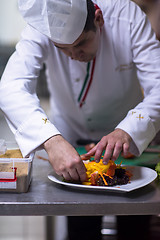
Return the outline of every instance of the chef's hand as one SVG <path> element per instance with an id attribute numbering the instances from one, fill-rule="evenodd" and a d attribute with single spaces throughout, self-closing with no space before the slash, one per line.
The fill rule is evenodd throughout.
<path id="1" fill-rule="evenodd" d="M 95 155 L 95 161 L 98 162 L 100 161 L 103 151 L 105 151 L 103 158 L 103 163 L 106 164 L 107 164 L 110 159 L 114 160 L 115 161 L 118 157 L 121 151 L 125 154 L 127 154 L 128 153 L 131 140 L 131 138 L 129 134 L 128 134 L 124 131 L 120 129 L 117 129 L 115 130 L 109 134 L 103 137 L 102 138 L 96 145 L 96 146 L 92 148 L 89 152 L 85 154 L 86 159 L 90 157 Z"/>
<path id="2" fill-rule="evenodd" d="M 86 169 L 81 158 L 77 152 L 72 146 L 72 145 L 65 140 L 61 135 L 56 135 L 47 140 L 43 145 L 44 148 L 47 152 L 49 157 L 49 161 L 57 174 L 64 177 L 67 181 L 82 181 L 80 182 L 86 181 L 87 176 L 86 175 Z"/>

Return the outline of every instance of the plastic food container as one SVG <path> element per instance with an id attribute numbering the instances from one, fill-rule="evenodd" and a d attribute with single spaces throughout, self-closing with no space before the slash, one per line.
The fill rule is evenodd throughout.
<path id="1" fill-rule="evenodd" d="M 27 192 L 29 188 L 30 182 L 31 184 L 32 163 L 34 155 L 35 154 L 31 154 L 28 158 L 23 158 L 17 144 L 14 142 L 6 142 L 7 151 L 2 155 L 0 155 L 0 191 L 14 192 L 18 193 Z"/>

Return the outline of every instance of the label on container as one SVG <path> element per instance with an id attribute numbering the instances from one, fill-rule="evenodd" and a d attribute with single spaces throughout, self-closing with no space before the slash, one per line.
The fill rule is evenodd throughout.
<path id="1" fill-rule="evenodd" d="M 17 185 L 17 181 L 16 172 L 17 168 L 11 168 L 14 170 L 11 172 L 0 172 L 0 189 L 16 189 Z"/>
<path id="2" fill-rule="evenodd" d="M 6 179 L 4 180 L 10 179 L 8 180 L 14 179 L 14 172 L 0 172 L 0 180 Z"/>
<path id="3" fill-rule="evenodd" d="M 0 182 L 0 189 L 16 189 L 17 187 L 17 181 L 13 181 L 15 182 Z"/>

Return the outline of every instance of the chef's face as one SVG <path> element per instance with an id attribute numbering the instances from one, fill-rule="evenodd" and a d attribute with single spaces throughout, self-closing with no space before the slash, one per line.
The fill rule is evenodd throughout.
<path id="1" fill-rule="evenodd" d="M 55 46 L 72 59 L 77 60 L 81 62 L 87 62 L 93 59 L 96 55 L 97 50 L 98 48 L 100 36 L 100 29 L 103 25 L 103 17 L 100 9 L 97 9 L 95 13 L 95 18 L 94 22 L 96 27 L 96 30 L 94 31 L 91 30 L 86 32 L 84 30 L 78 39 L 72 44 L 62 44 L 54 43 Z"/>
<path id="2" fill-rule="evenodd" d="M 83 32 L 79 38 L 72 44 L 55 44 L 56 47 L 60 49 L 63 53 L 75 60 L 77 60 L 83 62 L 87 62 L 93 59 L 96 55 L 97 50 L 98 46 L 99 38 L 99 32 L 98 30 L 95 32 L 91 31 L 87 32 Z"/>

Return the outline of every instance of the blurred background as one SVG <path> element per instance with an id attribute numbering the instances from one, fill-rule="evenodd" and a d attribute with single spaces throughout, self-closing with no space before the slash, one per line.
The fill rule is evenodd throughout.
<path id="1" fill-rule="evenodd" d="M 15 49 L 15 45 L 18 41 L 20 37 L 20 34 L 25 25 L 25 23 L 20 15 L 18 11 L 17 2 L 17 0 L 1 0 L 0 3 L 0 57 L 0 78 L 1 76 L 7 61 L 9 57 L 14 50 Z"/>
<path id="2" fill-rule="evenodd" d="M 16 44 L 20 38 L 21 32 L 25 26 L 25 23 L 22 18 L 18 10 L 17 0 L 0 0 L 0 79 L 3 72 L 6 64 L 11 54 L 14 52 Z M 42 216 L 24 216 L 26 217 L 20 216 L 0 216 L 0 239 L 5 240 L 46 240 L 46 218 Z M 37 87 L 38 94 L 42 100 L 42 104 L 44 108 L 48 109 L 48 93 L 46 85 L 45 78 L 44 69 L 42 69 L 40 76 L 39 83 Z M 15 139 L 7 124 L 0 109 L 0 138 L 11 141 Z"/>
<path id="3" fill-rule="evenodd" d="M 21 33 L 26 24 L 20 14 L 18 8 L 17 0 L 0 0 L 0 79 L 1 77 L 4 69 L 10 55 L 14 52 L 16 43 L 20 40 Z M 45 66 L 44 66 L 41 72 L 38 83 L 37 90 L 39 96 L 43 98 L 48 98 L 48 90 L 46 86 L 45 76 L 44 69 L 45 71 Z"/>

